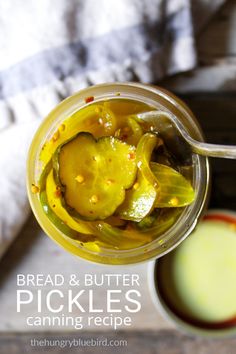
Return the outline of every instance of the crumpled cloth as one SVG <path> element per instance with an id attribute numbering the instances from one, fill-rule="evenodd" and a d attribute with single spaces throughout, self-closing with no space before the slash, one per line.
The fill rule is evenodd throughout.
<path id="1" fill-rule="evenodd" d="M 35 130 L 42 118 L 48 114 L 50 110 L 64 98 L 89 85 L 103 82 L 122 81 L 141 81 L 145 83 L 154 83 L 165 76 L 195 68 L 197 61 L 195 47 L 193 23 L 203 25 L 205 20 L 224 0 L 195 0 L 192 11 L 190 0 L 121 0 L 117 1 L 105 0 L 42 0 L 38 1 L 26 0 L 9 0 L 0 2 L 0 170 L 0 256 L 2 255 L 21 228 L 26 219 L 30 209 L 27 199 L 25 181 L 27 151 Z"/>

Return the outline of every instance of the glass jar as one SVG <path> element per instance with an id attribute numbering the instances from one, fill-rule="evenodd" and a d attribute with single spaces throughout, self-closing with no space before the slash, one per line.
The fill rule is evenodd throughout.
<path id="1" fill-rule="evenodd" d="M 61 102 L 44 120 L 34 136 L 29 152 L 27 166 L 27 187 L 29 200 L 33 211 L 40 225 L 47 235 L 68 251 L 75 255 L 94 262 L 109 264 L 126 264 L 135 263 L 159 257 L 170 251 L 186 238 L 194 229 L 198 221 L 206 206 L 209 192 L 209 183 L 210 175 L 208 158 L 194 154 L 192 155 L 193 163 L 193 186 L 196 192 L 196 197 L 193 203 L 183 209 L 183 211 L 174 225 L 159 237 L 148 244 L 133 249 L 121 250 L 102 249 L 101 251 L 97 252 L 88 249 L 74 240 L 69 238 L 65 235 L 53 225 L 44 212 L 37 194 L 33 194 L 31 190 L 32 184 L 37 184 L 42 171 L 42 163 L 39 158 L 40 152 L 44 143 L 51 138 L 59 125 L 67 118 L 80 109 L 85 106 L 85 98 L 93 96 L 95 97 L 96 102 L 113 99 L 129 99 L 139 101 L 158 109 L 162 109 L 175 115 L 182 123 L 190 135 L 197 140 L 203 141 L 203 135 L 196 119 L 188 107 L 179 99 L 171 93 L 161 88 L 137 83 L 114 83 L 110 84 L 103 84 L 90 87 L 79 92 Z"/>

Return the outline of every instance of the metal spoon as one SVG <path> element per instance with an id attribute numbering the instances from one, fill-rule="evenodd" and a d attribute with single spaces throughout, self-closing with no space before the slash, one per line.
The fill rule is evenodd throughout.
<path id="1" fill-rule="evenodd" d="M 150 112 L 145 112 L 137 114 L 137 118 L 143 121 L 145 121 L 151 124 L 153 128 L 153 131 L 157 131 L 159 133 L 164 135 L 166 129 L 166 125 L 168 124 L 177 129 L 177 130 L 185 141 L 188 144 L 192 151 L 200 155 L 212 157 L 224 158 L 231 159 L 236 159 L 236 146 L 228 145 L 211 144 L 198 141 L 194 139 L 189 135 L 184 126 L 175 116 L 163 111 L 148 111 Z"/>

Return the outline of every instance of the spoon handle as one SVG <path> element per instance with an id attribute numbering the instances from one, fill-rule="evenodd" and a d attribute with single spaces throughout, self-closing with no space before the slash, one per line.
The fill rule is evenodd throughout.
<path id="1" fill-rule="evenodd" d="M 180 133 L 192 148 L 192 151 L 200 155 L 211 157 L 222 158 L 232 159 L 236 159 L 236 144 L 235 146 L 231 145 L 227 145 L 213 144 L 201 142 L 197 141 L 189 136 L 186 132 L 187 131 L 179 131 Z"/>
<path id="2" fill-rule="evenodd" d="M 201 142 L 196 140 L 192 138 L 186 130 L 183 124 L 173 116 L 166 112 L 156 111 L 151 111 L 138 114 L 138 118 L 147 121 L 151 123 L 155 131 L 162 133 L 165 129 L 165 125 L 171 122 L 178 131 L 183 138 L 189 145 L 191 147 L 192 151 L 200 155 L 211 157 L 223 158 L 232 159 L 236 159 L 236 146 L 228 145 L 213 144 Z"/>

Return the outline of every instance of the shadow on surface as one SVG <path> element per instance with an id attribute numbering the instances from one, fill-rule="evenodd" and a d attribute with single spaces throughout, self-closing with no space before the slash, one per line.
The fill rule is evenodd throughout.
<path id="1" fill-rule="evenodd" d="M 185 95 L 181 97 L 189 106 L 199 121 L 207 141 L 211 143 L 236 145 L 236 121 L 235 117 L 236 107 L 236 92 L 232 92 L 227 94 L 223 93 L 211 94 L 195 94 Z M 227 159 L 211 158 L 210 162 L 212 169 L 212 190 L 209 208 L 231 209 L 236 210 L 236 160 Z"/>

